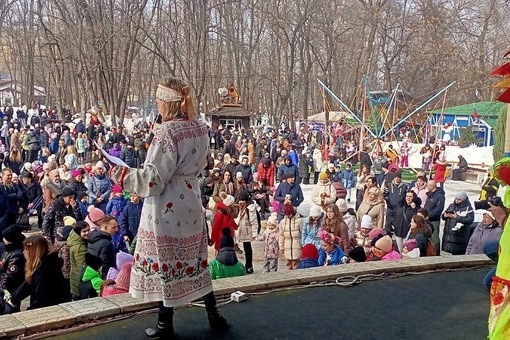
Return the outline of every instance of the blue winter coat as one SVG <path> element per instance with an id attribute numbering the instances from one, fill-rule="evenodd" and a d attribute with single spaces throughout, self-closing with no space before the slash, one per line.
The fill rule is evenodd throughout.
<path id="1" fill-rule="evenodd" d="M 328 265 L 337 265 L 342 264 L 341 260 L 345 255 L 345 253 L 337 246 L 335 246 L 335 249 L 331 255 L 331 259 Z M 321 248 L 319 250 L 319 255 L 318 262 L 320 266 L 324 265 L 327 259 L 327 255 L 325 251 Z"/>
<path id="2" fill-rule="evenodd" d="M 282 214 L 283 203 L 287 194 L 291 194 L 291 202 L 294 207 L 298 207 L 302 203 L 304 199 L 302 190 L 300 186 L 296 181 L 291 185 L 286 182 L 282 182 L 277 188 L 274 198 L 276 201 L 280 202 L 279 207 L 279 214 Z"/>
<path id="3" fill-rule="evenodd" d="M 118 220 L 121 233 L 124 236 L 128 236 L 132 240 L 137 234 L 140 222 L 143 205 L 143 201 L 140 201 L 138 205 L 131 202 L 128 202 Z"/>
<path id="4" fill-rule="evenodd" d="M 346 169 L 341 171 L 339 175 L 339 179 L 342 183 L 346 189 L 351 189 L 355 187 L 356 176 L 355 175 L 354 171 L 351 169 Z"/>
<path id="5" fill-rule="evenodd" d="M 127 204 L 127 200 L 123 197 L 113 197 L 113 198 L 109 200 L 107 204 L 105 213 L 114 217 L 119 218 Z"/>
<path id="6" fill-rule="evenodd" d="M 96 175 L 89 178 L 89 189 L 88 194 L 89 200 L 89 204 L 95 205 L 95 206 L 103 211 L 106 211 L 106 207 L 111 193 L 112 186 L 110 180 L 108 176 L 104 175 L 100 178 Z M 96 204 L 95 201 L 97 197 L 102 197 L 104 201 L 99 204 Z"/>
<path id="7" fill-rule="evenodd" d="M 277 175 L 277 179 L 279 180 L 282 176 L 283 174 L 290 173 L 294 174 L 296 182 L 298 182 L 300 177 L 299 178 L 299 173 L 297 165 L 295 165 L 289 155 L 288 155 L 283 158 L 285 159 L 290 159 L 291 163 L 287 166 L 286 164 L 283 164 L 279 167 Z"/>
<path id="8" fill-rule="evenodd" d="M 291 150 L 289 153 L 289 154 L 292 164 L 297 165 L 299 165 L 299 157 L 298 153 L 294 150 Z"/>
<path id="9" fill-rule="evenodd" d="M 307 258 L 305 259 L 301 259 L 299 263 L 296 268 L 297 269 L 301 269 L 317 267 L 319 266 L 319 264 L 317 260 L 311 258 Z"/>
<path id="10" fill-rule="evenodd" d="M 320 240 L 318 236 L 318 232 L 323 225 L 324 214 L 319 221 L 313 220 L 311 226 L 309 223 L 309 218 L 303 219 L 303 223 L 301 236 L 301 244 L 303 247 L 307 244 L 313 244 L 316 248 L 320 249 Z"/>

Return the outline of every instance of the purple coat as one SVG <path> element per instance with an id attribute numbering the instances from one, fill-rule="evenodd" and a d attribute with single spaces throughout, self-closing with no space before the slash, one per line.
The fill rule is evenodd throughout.
<path id="1" fill-rule="evenodd" d="M 503 229 L 498 225 L 494 226 L 494 224 L 487 226 L 480 222 L 476 227 L 468 243 L 466 250 L 466 255 L 473 254 L 484 254 L 483 248 L 485 244 L 489 241 L 495 240 L 499 240 L 501 236 Z M 464 226 L 465 228 L 468 226 Z"/>
<path id="2" fill-rule="evenodd" d="M 112 156 L 119 158 L 121 153 L 121 149 L 119 146 L 118 149 L 114 148 L 112 148 L 109 150 L 109 154 Z"/>

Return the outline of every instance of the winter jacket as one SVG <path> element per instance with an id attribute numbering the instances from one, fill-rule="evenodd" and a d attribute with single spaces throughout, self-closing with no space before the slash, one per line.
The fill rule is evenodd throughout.
<path id="1" fill-rule="evenodd" d="M 309 178 L 310 172 L 308 167 L 312 165 L 311 161 L 310 163 L 306 154 L 302 155 L 300 155 L 300 160 L 298 166 L 298 170 L 300 178 Z"/>
<path id="2" fill-rule="evenodd" d="M 272 163 L 266 168 L 264 167 L 263 162 L 265 160 L 262 160 L 257 167 L 257 171 L 259 176 L 259 179 L 266 185 L 273 188 L 274 184 L 275 172 L 275 167 L 273 163 Z"/>
<path id="3" fill-rule="evenodd" d="M 76 139 L 76 148 L 78 153 L 81 154 L 86 152 L 87 145 L 87 141 L 86 138 L 85 138 L 80 137 Z"/>
<path id="4" fill-rule="evenodd" d="M 18 213 L 19 203 L 22 199 L 23 194 L 20 188 L 16 185 L 12 184 L 13 185 L 0 185 L 0 196 L 2 196 L 5 206 L 7 214 L 13 214 L 17 215 Z"/>
<path id="5" fill-rule="evenodd" d="M 231 195 L 235 197 L 237 193 L 236 187 L 235 187 L 234 183 L 230 182 L 226 183 L 222 181 L 220 182 L 215 183 L 213 195 L 213 200 L 217 203 L 221 202 L 222 199 L 220 198 L 219 193 L 224 192 Z"/>
<path id="6" fill-rule="evenodd" d="M 39 198 L 43 195 L 42 189 L 39 183 L 35 182 L 31 182 L 33 183 L 29 185 L 31 186 L 26 186 L 22 184 L 21 187 L 23 189 L 28 201 L 28 203 L 33 203 Z"/>
<path id="7" fill-rule="evenodd" d="M 429 192 L 427 186 L 426 182 L 422 187 L 420 187 L 416 184 L 411 188 L 411 192 L 412 191 L 421 199 L 422 205 L 424 207 L 428 198 L 428 197 L 427 193 Z"/>
<path id="8" fill-rule="evenodd" d="M 311 225 L 309 222 L 311 218 L 303 218 L 301 245 L 303 248 L 307 244 L 313 244 L 318 250 L 320 247 L 320 240 L 318 237 L 318 233 L 320 229 L 322 229 L 324 221 L 324 213 L 318 221 L 312 219 Z"/>
<path id="9" fill-rule="evenodd" d="M 87 251 L 87 241 L 84 239 L 74 231 L 71 231 L 67 240 L 67 244 L 69 248 L 70 266 L 70 276 L 69 276 L 72 296 L 80 297 L 79 287 L 80 275 L 81 268 L 85 262 L 85 255 Z"/>
<path id="10" fill-rule="evenodd" d="M 130 240 L 133 240 L 137 233 L 140 223 L 141 216 L 143 205 L 142 199 L 137 205 L 131 202 L 128 202 L 118 219 L 119 226 L 122 236 L 128 236 Z"/>
<path id="11" fill-rule="evenodd" d="M 433 167 L 435 171 L 434 174 L 434 180 L 438 183 L 444 183 L 446 179 L 445 177 L 446 173 L 446 170 L 447 166 L 442 164 L 438 164 L 437 162 L 435 163 L 434 163 Z"/>
<path id="12" fill-rule="evenodd" d="M 137 164 L 138 152 L 133 149 L 135 148 L 129 147 L 124 147 L 121 152 L 119 158 L 126 163 L 129 167 L 133 168 L 137 168 Z"/>
<path id="13" fill-rule="evenodd" d="M 337 193 L 335 188 L 329 180 L 327 183 L 323 184 L 319 182 L 314 186 L 312 193 L 311 199 L 313 203 L 323 208 L 328 205 L 335 203 L 337 197 Z M 321 195 L 326 194 L 323 203 Z"/>
<path id="14" fill-rule="evenodd" d="M 278 259 L 280 251 L 279 250 L 279 232 L 277 227 L 273 229 L 267 228 L 257 239 L 264 242 L 264 257 L 267 259 Z"/>
<path id="15" fill-rule="evenodd" d="M 67 216 L 73 217 L 77 221 L 83 220 L 78 204 L 77 203 L 75 209 L 71 206 L 66 206 L 64 202 L 62 196 L 53 202 L 44 217 L 42 227 L 42 231 L 43 235 L 49 239 L 52 244 L 55 239 L 55 233 L 59 228 L 63 228 L 65 226 L 63 220 L 64 217 Z"/>
<path id="16" fill-rule="evenodd" d="M 211 279 L 219 279 L 231 277 L 242 276 L 246 274 L 245 268 L 243 264 L 238 261 L 235 251 L 232 247 L 225 247 L 220 249 L 215 259 L 212 260 L 209 264 Z"/>
<path id="17" fill-rule="evenodd" d="M 293 217 L 286 216 L 280 221 L 279 226 L 279 247 L 281 252 L 283 249 L 283 253 L 286 260 L 297 260 L 301 259 L 302 250 L 301 241 L 301 235 L 302 219 L 296 215 L 292 216 Z"/>
<path id="18" fill-rule="evenodd" d="M 492 173 L 489 173 L 488 177 L 485 180 L 482 185 L 482 189 L 480 195 L 479 200 L 487 200 L 492 197 L 496 196 L 500 185 L 498 181 L 494 178 Z"/>
<path id="19" fill-rule="evenodd" d="M 68 246 L 66 241 L 64 241 L 56 240 L 54 246 L 54 251 L 58 253 L 59 258 L 61 258 L 63 262 L 62 267 L 62 271 L 63 277 L 67 280 L 69 280 L 70 276 L 70 266 L 71 268 L 70 259 L 70 251 L 69 246 Z"/>
<path id="20" fill-rule="evenodd" d="M 109 149 L 108 153 L 112 156 L 119 158 L 120 158 L 121 153 L 121 149 L 119 145 L 117 145 L 112 148 Z"/>
<path id="21" fill-rule="evenodd" d="M 89 188 L 88 192 L 89 204 L 93 204 L 98 208 L 104 211 L 106 210 L 106 206 L 108 202 L 111 192 L 112 186 L 109 177 L 105 175 L 100 176 L 94 175 L 89 180 L 88 184 Z M 95 203 L 95 200 L 99 197 L 103 198 L 103 201 L 99 204 Z"/>
<path id="22" fill-rule="evenodd" d="M 408 189 L 406 184 L 402 182 L 397 186 L 393 181 L 385 185 L 383 196 L 387 204 L 387 209 L 396 209 L 400 205 L 401 205 L 405 198 L 406 193 Z"/>
<path id="23" fill-rule="evenodd" d="M 296 268 L 297 269 L 304 269 L 308 268 L 319 267 L 319 264 L 317 260 L 311 258 L 307 258 L 305 259 L 301 259 L 299 263 Z"/>
<path id="24" fill-rule="evenodd" d="M 343 219 L 348 228 L 348 231 L 349 239 L 352 239 L 356 237 L 355 233 L 356 231 L 356 216 L 352 215 L 347 212 L 348 213 L 344 214 Z"/>
<path id="25" fill-rule="evenodd" d="M 286 182 L 281 183 L 278 187 L 275 193 L 274 199 L 279 202 L 280 202 L 279 207 L 279 213 L 281 216 L 283 207 L 283 203 L 287 194 L 291 195 L 291 200 L 293 207 L 297 207 L 303 202 L 304 198 L 302 190 L 300 186 L 296 181 L 291 185 Z"/>
<path id="26" fill-rule="evenodd" d="M 473 254 L 484 254 L 483 248 L 487 242 L 491 241 L 500 240 L 503 229 L 495 222 L 490 225 L 485 225 L 481 221 L 476 227 L 468 243 L 466 250 L 466 255 Z"/>
<path id="27" fill-rule="evenodd" d="M 245 184 L 249 184 L 253 181 L 253 177 L 252 170 L 250 165 L 239 164 L 236 168 L 236 173 L 233 174 L 234 177 L 238 171 L 242 173 L 243 180 Z"/>
<path id="28" fill-rule="evenodd" d="M 76 193 L 81 192 L 87 192 L 88 188 L 86 186 L 83 182 L 83 181 L 78 182 L 73 176 L 68 183 L 68 187 L 74 190 Z"/>
<path id="29" fill-rule="evenodd" d="M 429 216 L 429 221 L 433 222 L 440 221 L 441 215 L 444 209 L 445 203 L 445 194 L 444 190 L 438 187 L 434 192 L 428 192 L 426 197 L 428 197 L 424 206 L 423 207 L 428 210 Z"/>
<path id="30" fill-rule="evenodd" d="M 319 172 L 321 171 L 323 166 L 322 155 L 320 149 L 316 148 L 313 153 L 313 171 L 315 172 Z"/>
<path id="31" fill-rule="evenodd" d="M 239 213 L 237 218 L 235 218 L 235 221 L 238 226 L 237 233 L 237 240 L 240 242 L 250 242 L 257 237 L 258 233 L 257 207 L 253 202 L 247 206 L 245 210 Z"/>
<path id="32" fill-rule="evenodd" d="M 23 253 L 23 247 L 20 243 L 19 245 L 13 244 L 7 244 L 3 253 L 0 258 L 0 262 L 3 266 L 0 266 L 0 289 L 6 289 L 11 293 L 15 291 L 24 281 L 24 277 L 25 259 Z"/>
<path id="33" fill-rule="evenodd" d="M 299 165 L 299 157 L 297 152 L 295 151 L 297 150 L 290 150 L 288 156 L 289 154 L 290 160 L 291 158 L 291 163 L 297 166 Z"/>
<path id="34" fill-rule="evenodd" d="M 367 199 L 362 201 L 357 211 L 357 221 L 361 221 L 363 215 L 368 215 L 372 218 L 372 222 L 374 227 L 380 227 L 380 228 L 384 227 L 384 203 L 379 200 L 374 201 L 376 202 L 371 202 Z"/>
<path id="35" fill-rule="evenodd" d="M 24 281 L 20 287 L 11 295 L 11 302 L 15 305 L 19 305 L 21 301 L 30 296 L 29 310 L 56 305 L 62 303 L 67 302 L 68 290 L 66 287 L 66 281 L 63 277 L 62 272 L 62 261 L 58 256 L 58 254 L 53 252 L 42 256 L 38 267 L 34 272 L 30 283 Z"/>
<path id="36" fill-rule="evenodd" d="M 381 256 L 381 261 L 388 260 L 398 260 L 402 258 L 401 254 L 396 251 L 397 250 L 392 250 L 392 251 L 388 253 L 382 257 Z"/>
<path id="37" fill-rule="evenodd" d="M 336 245 L 333 251 L 333 252 L 329 254 L 325 252 L 323 248 L 318 249 L 319 254 L 318 261 L 319 266 L 324 266 L 337 265 L 342 264 L 342 258 L 345 257 L 345 253 L 337 246 Z"/>
<path id="38" fill-rule="evenodd" d="M 221 202 L 217 204 L 217 210 L 214 217 L 213 222 L 211 233 L 211 242 L 216 250 L 219 251 L 220 249 L 220 243 L 222 235 L 222 229 L 226 227 L 231 228 L 231 236 L 234 237 L 235 232 L 238 228 L 233 216 L 226 215 L 226 206 Z"/>
<path id="39" fill-rule="evenodd" d="M 448 212 L 453 212 L 457 213 L 457 218 L 446 218 L 443 213 L 442 217 L 445 222 L 442 244 L 442 250 L 455 255 L 463 255 L 465 254 L 470 235 L 470 230 L 469 225 L 474 221 L 474 212 L 468 197 L 459 204 L 452 203 L 446 210 Z M 456 225 L 458 223 L 462 224 L 461 230 L 452 230 Z M 466 217 L 459 216 L 459 213 L 464 213 L 468 212 Z"/>
<path id="40" fill-rule="evenodd" d="M 279 167 L 277 175 L 277 178 L 279 181 L 283 174 L 290 173 L 294 174 L 295 180 L 297 182 L 299 182 L 299 171 L 297 165 L 293 164 L 292 160 L 289 155 L 284 156 L 284 160 L 288 159 L 291 160 L 291 162 L 288 166 L 284 163 Z"/>
<path id="41" fill-rule="evenodd" d="M 86 299 L 100 296 L 101 289 L 101 285 L 103 281 L 101 278 L 101 273 L 95 270 L 88 266 L 85 266 L 85 269 L 81 278 L 79 284 L 80 299 Z"/>
<path id="42" fill-rule="evenodd" d="M 415 202 L 415 207 L 414 209 L 404 201 L 402 205 L 401 203 L 395 210 L 395 215 L 396 217 L 393 222 L 393 231 L 397 237 L 404 238 L 408 235 L 410 228 L 411 220 L 413 216 L 417 214 L 418 210 L 420 209 L 419 198 Z"/>
<path id="43" fill-rule="evenodd" d="M 89 239 L 89 243 L 87 252 L 102 259 L 102 279 L 106 278 L 109 268 L 116 266 L 115 259 L 114 248 L 112 242 L 112 237 L 107 233 L 101 230 L 95 230 L 90 233 Z"/>
<path id="44" fill-rule="evenodd" d="M 341 171 L 338 177 L 339 177 L 340 182 L 342 182 L 342 183 L 346 189 L 351 189 L 355 187 L 356 181 L 356 177 L 354 171 L 351 169 L 346 169 Z"/>
<path id="45" fill-rule="evenodd" d="M 106 209 L 105 213 L 112 216 L 116 218 L 119 218 L 127 204 L 127 202 L 126 198 L 122 197 L 116 197 L 116 196 L 111 199 L 107 202 Z"/>

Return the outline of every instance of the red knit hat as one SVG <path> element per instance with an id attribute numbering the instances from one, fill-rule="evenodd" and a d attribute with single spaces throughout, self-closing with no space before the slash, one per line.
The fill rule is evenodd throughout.
<path id="1" fill-rule="evenodd" d="M 310 244 L 306 244 L 302 249 L 302 259 L 313 259 L 317 260 L 319 255 L 318 252 L 317 248 L 312 244 L 308 243 Z"/>

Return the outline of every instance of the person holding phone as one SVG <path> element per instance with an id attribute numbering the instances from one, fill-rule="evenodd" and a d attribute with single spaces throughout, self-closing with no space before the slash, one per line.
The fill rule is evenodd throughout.
<path id="1" fill-rule="evenodd" d="M 42 226 L 43 236 L 52 244 L 54 243 L 56 231 L 65 227 L 64 222 L 64 217 L 69 216 L 78 221 L 84 220 L 78 204 L 75 199 L 76 197 L 76 192 L 70 188 L 64 188 L 61 196 L 56 199 L 50 206 L 44 217 Z"/>

